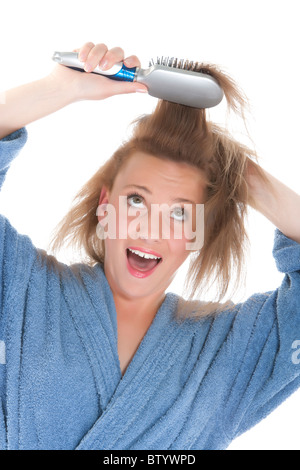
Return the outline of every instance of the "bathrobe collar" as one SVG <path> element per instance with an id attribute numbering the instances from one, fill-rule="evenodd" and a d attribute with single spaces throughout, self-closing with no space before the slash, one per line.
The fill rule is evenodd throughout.
<path id="1" fill-rule="evenodd" d="M 175 319 L 176 310 L 179 297 L 171 292 L 167 294 L 148 330 L 138 348 L 123 377 L 121 372 L 118 354 L 117 335 L 117 316 L 112 292 L 104 273 L 102 266 L 99 264 L 92 269 L 96 275 L 93 280 L 88 273 L 82 272 L 82 278 L 85 283 L 89 299 L 84 299 L 85 306 L 88 300 L 90 307 L 82 316 L 83 309 L 76 307 L 82 289 L 75 293 L 68 292 L 68 286 L 66 286 L 67 298 L 77 330 L 83 342 L 91 364 L 100 401 L 99 406 L 104 411 L 78 445 L 77 449 L 114 449 L 114 443 L 128 431 L 128 439 L 134 440 L 134 422 L 141 420 L 144 406 L 158 389 L 161 381 L 166 376 L 168 369 L 173 367 L 184 346 L 184 330 Z M 70 288 L 73 288 L 74 283 L 70 283 Z"/>

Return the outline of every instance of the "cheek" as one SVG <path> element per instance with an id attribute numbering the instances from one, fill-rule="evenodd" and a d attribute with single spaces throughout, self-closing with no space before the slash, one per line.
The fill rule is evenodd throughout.
<path id="1" fill-rule="evenodd" d="M 126 202 L 124 202 L 123 197 L 118 198 L 116 197 L 110 199 L 110 206 L 111 210 L 110 217 L 109 221 L 111 230 L 112 237 L 108 237 L 107 241 L 110 240 L 109 245 L 111 245 L 121 239 L 127 238 L 127 227 L 128 223 L 127 219 L 126 206 Z"/>
<path id="2" fill-rule="evenodd" d="M 116 233 L 118 238 L 122 240 L 130 238 L 130 232 L 135 230 L 138 225 L 140 211 L 137 209 L 129 208 L 127 203 L 127 199 L 125 196 L 121 196 L 119 201 L 114 201 L 115 213 L 115 219 Z"/>
<path id="3" fill-rule="evenodd" d="M 178 243 L 181 252 L 187 248 L 188 243 L 195 238 L 196 230 L 197 226 L 196 219 L 197 218 L 189 216 L 188 219 L 183 222 L 173 221 L 171 224 L 171 239 Z"/>
<path id="4" fill-rule="evenodd" d="M 186 240 L 184 239 L 179 240 L 171 239 L 168 243 L 168 258 L 172 259 L 172 264 L 175 266 L 180 266 L 186 259 L 190 253 L 186 248 Z"/>

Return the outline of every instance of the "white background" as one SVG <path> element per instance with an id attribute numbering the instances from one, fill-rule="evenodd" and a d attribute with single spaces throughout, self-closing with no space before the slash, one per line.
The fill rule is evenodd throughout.
<path id="1" fill-rule="evenodd" d="M 216 63 L 233 77 L 245 91 L 251 103 L 249 130 L 264 168 L 299 193 L 299 107 L 300 103 L 299 82 L 299 2 L 295 0 L 208 0 L 186 0 L 182 2 L 171 0 L 144 2 L 140 1 L 52 0 L 10 0 L 2 4 L 0 12 L 0 46 L 1 58 L 0 91 L 40 78 L 48 74 L 54 65 L 50 59 L 54 50 L 71 50 L 88 41 L 104 42 L 110 47 L 121 46 L 127 55 L 136 54 L 146 68 L 150 59 L 162 55 Z M 138 116 L 153 110 L 157 100 L 147 95 L 136 94 L 119 96 L 102 102 L 80 102 L 28 126 L 29 140 L 21 155 L 13 162 L 0 196 L 0 210 L 21 233 L 28 234 L 36 245 L 46 249 L 53 229 L 67 211 L 77 191 L 113 152 L 127 135 L 130 122 Z M 235 441 L 229 449 L 300 449 L 298 423 L 300 419 L 300 392 L 297 392 L 269 417 Z M 277 273 L 272 255 L 274 227 L 260 215 L 251 211 L 249 218 L 249 231 L 251 242 L 247 265 L 247 284 L 236 300 L 243 300 L 253 293 L 275 289 L 281 283 L 282 275 Z M 225 105 L 221 105 L 211 112 L 211 118 L 226 125 Z M 184 267 L 169 289 L 180 294 L 185 271 Z M 244 139 L 245 130 L 240 122 L 235 122 L 232 130 L 235 137 Z"/>

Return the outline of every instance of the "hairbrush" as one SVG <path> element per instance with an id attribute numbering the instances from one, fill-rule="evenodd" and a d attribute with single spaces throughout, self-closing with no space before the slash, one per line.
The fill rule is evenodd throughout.
<path id="1" fill-rule="evenodd" d="M 103 71 L 97 66 L 91 73 L 102 75 L 114 80 L 135 82 L 136 81 L 143 84 L 147 87 L 149 95 L 157 98 L 176 103 L 196 108 L 210 108 L 216 106 L 222 101 L 224 93 L 217 80 L 202 69 L 199 63 L 181 59 L 160 57 L 156 62 L 152 59 L 147 69 L 143 69 L 138 67 L 130 68 L 126 67 L 123 62 L 116 63 L 113 67 L 108 70 Z M 60 64 L 82 72 L 84 72 L 84 64 L 78 60 L 78 52 L 54 52 L 52 59 L 56 62 Z"/>

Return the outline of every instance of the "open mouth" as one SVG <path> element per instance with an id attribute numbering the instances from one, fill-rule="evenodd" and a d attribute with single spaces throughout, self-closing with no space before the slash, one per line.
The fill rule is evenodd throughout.
<path id="1" fill-rule="evenodd" d="M 128 267 L 131 273 L 132 274 L 137 277 L 143 277 L 150 274 L 154 271 L 158 264 L 162 263 L 162 258 L 158 256 L 140 251 L 136 249 L 127 248 L 126 253 L 127 255 Z"/>

